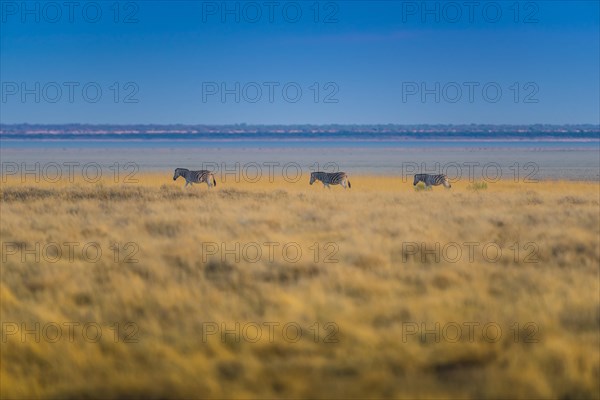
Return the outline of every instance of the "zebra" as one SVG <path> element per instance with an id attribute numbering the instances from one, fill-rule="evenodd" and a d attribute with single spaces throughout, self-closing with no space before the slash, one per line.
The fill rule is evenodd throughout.
<path id="1" fill-rule="evenodd" d="M 191 171 L 185 168 L 176 168 L 174 174 L 173 179 L 174 181 L 181 176 L 185 178 L 186 182 L 185 187 L 189 184 L 206 182 L 209 188 L 216 185 L 216 181 L 212 172 L 207 170 Z"/>
<path id="2" fill-rule="evenodd" d="M 310 179 L 310 186 L 317 180 L 321 181 L 325 187 L 330 188 L 329 184 L 334 185 L 339 184 L 345 188 L 351 188 L 351 184 L 346 173 L 344 172 L 331 173 L 323 172 L 312 172 Z"/>
<path id="3" fill-rule="evenodd" d="M 435 175 L 427 174 L 415 174 L 414 179 L 413 186 L 416 186 L 420 182 L 424 182 L 427 188 L 431 188 L 431 186 L 437 186 L 441 184 L 446 188 L 451 188 L 451 185 L 446 175 L 442 174 Z"/>

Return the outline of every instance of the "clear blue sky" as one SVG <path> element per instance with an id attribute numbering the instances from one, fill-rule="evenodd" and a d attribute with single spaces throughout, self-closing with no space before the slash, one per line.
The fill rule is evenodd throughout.
<path id="1" fill-rule="evenodd" d="M 197 123 L 216 124 L 239 123 L 359 123 L 600 123 L 600 10 L 598 1 L 564 2 L 558 1 L 426 2 L 424 10 L 421 1 L 340 2 L 286 1 L 229 2 L 91 1 L 22 2 L 2 0 L 0 69 L 2 85 L 1 119 L 3 123 Z M 223 86 L 231 92 L 222 97 Z"/>

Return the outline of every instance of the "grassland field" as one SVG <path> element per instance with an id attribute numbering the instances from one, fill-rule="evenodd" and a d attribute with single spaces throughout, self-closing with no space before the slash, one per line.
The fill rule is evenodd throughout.
<path id="1" fill-rule="evenodd" d="M 590 399 L 600 397 L 600 186 L 599 182 L 549 181 L 530 183 L 509 181 L 489 182 L 478 191 L 467 181 L 453 183 L 451 189 L 415 190 L 410 182 L 394 176 L 351 176 L 352 190 L 301 181 L 220 182 L 210 191 L 204 183 L 183 189 L 183 179 L 173 182 L 172 172 L 140 174 L 136 183 L 41 182 L 37 185 L 11 178 L 2 182 L 0 193 L 2 259 L 0 293 L 2 332 L 0 367 L 0 395 L 4 398 L 532 398 Z"/>

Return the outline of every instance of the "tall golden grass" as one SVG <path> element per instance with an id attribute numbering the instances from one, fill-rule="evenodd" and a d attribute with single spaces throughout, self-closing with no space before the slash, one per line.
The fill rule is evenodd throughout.
<path id="1" fill-rule="evenodd" d="M 489 183 L 484 190 L 469 190 L 470 182 L 454 182 L 452 189 L 417 190 L 397 177 L 351 176 L 352 189 L 285 182 L 221 182 L 211 191 L 204 184 L 184 189 L 182 181 L 172 182 L 171 173 L 140 175 L 136 184 L 65 182 L 32 184 L 10 180 L 2 184 L 0 195 L 2 256 L 0 303 L 2 326 L 0 395 L 4 398 L 156 397 L 168 398 L 597 398 L 600 390 L 599 331 L 600 185 L 596 182 Z M 97 323 L 103 335 L 93 343 L 94 328 L 83 338 L 81 330 L 85 323 Z M 80 252 L 83 246 L 92 242 L 102 249 L 98 259 Z M 78 243 L 71 260 L 65 252 L 65 243 Z M 78 323 L 71 341 L 66 323 Z M 55 340 L 54 323 L 62 327 L 62 338 Z M 478 243 L 471 260 L 466 243 Z M 254 263 L 256 246 L 264 253 Z M 453 263 L 456 247 L 464 253 Z"/>

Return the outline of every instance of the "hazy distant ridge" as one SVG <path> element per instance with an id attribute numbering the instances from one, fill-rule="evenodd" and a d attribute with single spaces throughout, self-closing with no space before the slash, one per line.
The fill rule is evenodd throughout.
<path id="1" fill-rule="evenodd" d="M 332 134 L 399 134 L 422 135 L 440 134 L 451 136 L 469 134 L 480 134 L 487 135 L 499 134 L 513 136 L 560 136 L 564 134 L 582 134 L 586 137 L 598 137 L 600 133 L 600 125 L 589 124 L 563 125 L 536 124 L 532 125 L 486 125 L 476 124 L 454 125 L 406 125 L 392 124 L 370 125 L 249 125 L 243 124 L 221 125 L 160 125 L 148 124 L 126 125 L 96 124 L 0 124 L 0 134 L 7 138 L 18 136 L 57 135 L 136 135 L 201 134 Z"/>

